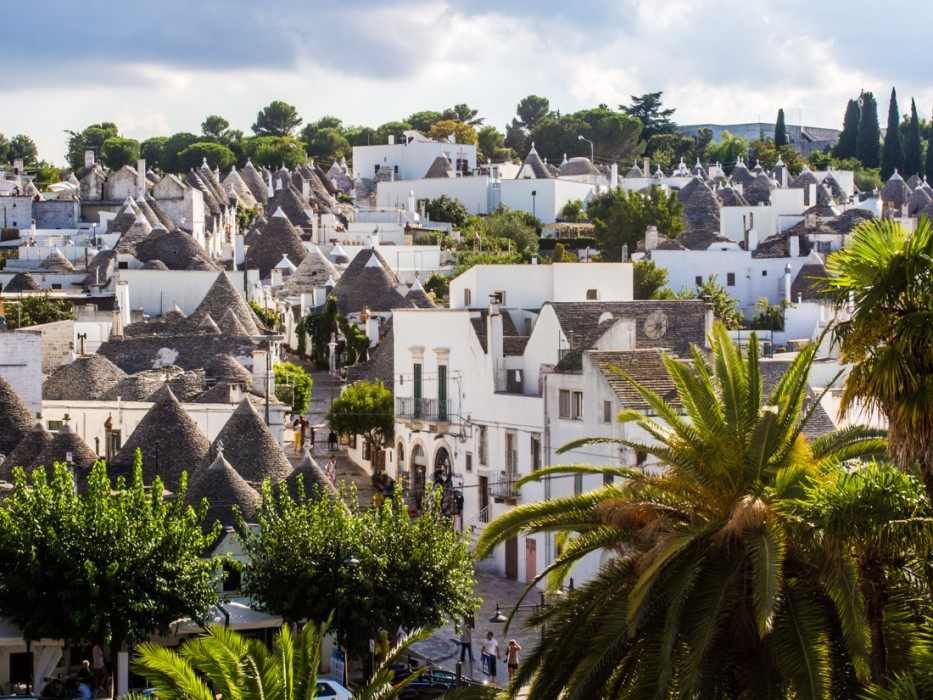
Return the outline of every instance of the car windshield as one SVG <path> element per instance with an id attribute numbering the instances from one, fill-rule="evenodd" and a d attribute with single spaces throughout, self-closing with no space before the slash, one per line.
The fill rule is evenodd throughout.
<path id="1" fill-rule="evenodd" d="M 337 694 L 335 689 L 328 684 L 318 681 L 316 691 L 317 698 L 321 698 L 336 697 Z"/>

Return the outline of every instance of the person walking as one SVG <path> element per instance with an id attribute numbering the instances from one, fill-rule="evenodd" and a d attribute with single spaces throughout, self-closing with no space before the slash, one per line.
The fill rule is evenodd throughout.
<path id="1" fill-rule="evenodd" d="M 489 676 L 495 682 L 497 675 L 497 662 L 500 656 L 498 643 L 492 631 L 488 631 L 485 639 L 482 644 L 481 651 L 481 657 L 484 674 Z"/>
<path id="2" fill-rule="evenodd" d="M 101 692 L 105 690 L 105 685 L 108 674 L 106 664 L 104 652 L 102 648 L 99 644 L 95 644 L 92 648 L 92 663 L 94 686 L 95 692 Z"/>
<path id="3" fill-rule="evenodd" d="M 331 452 L 335 451 L 337 444 L 337 435 L 334 430 L 330 430 L 328 437 L 328 447 Z"/>
<path id="4" fill-rule="evenodd" d="M 316 438 L 315 433 L 315 429 L 313 425 L 308 424 L 308 443 L 310 451 L 313 452 L 315 445 L 315 440 Z"/>
<path id="5" fill-rule="evenodd" d="M 474 660 L 472 648 L 472 633 L 470 621 L 469 619 L 464 619 L 461 630 L 459 644 L 460 642 L 460 662 L 463 663 L 468 655 L 471 666 Z"/>
<path id="6" fill-rule="evenodd" d="M 325 471 L 326 475 L 331 482 L 336 484 L 337 468 L 336 458 L 332 455 L 329 459 L 326 465 Z"/>
<path id="7" fill-rule="evenodd" d="M 292 424 L 293 434 L 293 445 L 295 454 L 301 454 L 302 440 L 300 417 L 294 419 Z"/>
<path id="8" fill-rule="evenodd" d="M 310 424 L 304 415 L 299 415 L 299 427 L 302 446 L 306 445 L 308 429 Z"/>
<path id="9" fill-rule="evenodd" d="M 515 639 L 511 639 L 508 644 L 506 654 L 507 668 L 509 680 L 511 680 L 518 669 L 520 661 L 519 654 L 522 648 Z"/>

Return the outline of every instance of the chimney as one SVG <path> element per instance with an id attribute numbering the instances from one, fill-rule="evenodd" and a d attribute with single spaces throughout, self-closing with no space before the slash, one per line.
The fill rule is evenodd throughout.
<path id="1" fill-rule="evenodd" d="M 312 302 L 314 308 L 321 308 L 326 302 L 327 292 L 326 287 L 314 287 L 312 293 Z"/>
<path id="2" fill-rule="evenodd" d="M 793 235 L 795 236 L 789 236 L 788 240 L 789 246 L 789 257 L 795 258 L 800 256 L 800 243 L 799 236 Z"/>
<path id="3" fill-rule="evenodd" d="M 751 252 L 756 250 L 758 246 L 758 238 L 756 229 L 753 227 L 747 231 L 746 246 L 747 251 Z"/>
<path id="4" fill-rule="evenodd" d="M 300 318 L 304 318 L 310 311 L 313 307 L 314 293 L 302 292 L 300 295 Z"/>
<path id="5" fill-rule="evenodd" d="M 784 299 L 787 304 L 790 304 L 792 302 L 791 295 L 791 272 L 792 268 L 789 262 L 785 267 L 784 274 Z"/>
<path id="6" fill-rule="evenodd" d="M 380 317 L 374 314 L 367 317 L 365 330 L 371 348 L 379 344 L 380 337 Z"/>
<path id="7" fill-rule="evenodd" d="M 85 167 L 92 167 L 95 163 L 95 152 L 89 149 L 84 151 L 84 163 Z"/>
<path id="8" fill-rule="evenodd" d="M 271 198 L 275 196 L 275 191 L 273 186 L 271 174 L 267 174 L 267 196 Z"/>
<path id="9" fill-rule="evenodd" d="M 394 134 L 389 134 L 388 137 L 388 145 L 394 145 L 395 143 L 395 138 Z"/>
<path id="10" fill-rule="evenodd" d="M 122 327 L 121 328 L 121 336 L 122 334 L 122 328 L 131 323 L 130 305 L 129 286 L 127 280 L 118 280 L 116 285 L 115 296 L 119 306 Z"/>
<path id="11" fill-rule="evenodd" d="M 610 167 L 610 187 L 615 190 L 619 185 L 618 164 L 619 163 L 613 162 Z"/>
<path id="12" fill-rule="evenodd" d="M 646 227 L 645 236 L 645 252 L 651 251 L 657 248 L 659 235 L 657 227 L 654 225 L 650 225 Z"/>
<path id="13" fill-rule="evenodd" d="M 815 205 L 817 201 L 817 194 L 816 196 L 817 185 L 812 183 L 807 186 L 805 193 L 805 201 L 804 203 L 807 207 Z"/>
<path id="14" fill-rule="evenodd" d="M 24 173 L 24 159 L 14 159 L 13 163 L 13 167 L 14 175 L 18 176 L 22 176 Z"/>
<path id="15" fill-rule="evenodd" d="M 504 356 L 503 337 L 503 321 L 498 303 L 491 297 L 487 317 L 487 352 L 490 359 L 494 378 L 494 391 L 503 391 L 506 383 L 506 377 L 503 371 Z"/>
<path id="16" fill-rule="evenodd" d="M 407 210 L 411 215 L 415 214 L 416 210 L 416 203 L 414 190 L 409 190 L 407 202 Z"/>
<path id="17" fill-rule="evenodd" d="M 268 354 L 265 349 L 255 349 L 252 354 L 252 385 L 256 391 L 262 394 L 265 390 L 267 378 L 267 372 Z M 270 385 L 270 396 L 274 388 Z"/>
<path id="18" fill-rule="evenodd" d="M 273 268 L 270 273 L 270 288 L 276 288 L 282 286 L 283 282 L 283 274 L 282 269 L 278 268 Z"/>
<path id="19" fill-rule="evenodd" d="M 137 197 L 144 198 L 146 193 L 147 186 L 146 173 L 146 159 L 137 159 L 136 178 Z"/>

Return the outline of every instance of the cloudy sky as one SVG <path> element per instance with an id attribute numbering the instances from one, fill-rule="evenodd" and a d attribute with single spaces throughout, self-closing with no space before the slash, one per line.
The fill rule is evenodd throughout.
<path id="1" fill-rule="evenodd" d="M 217 112 L 247 133 L 258 108 L 276 98 L 295 104 L 307 122 L 331 113 L 350 123 L 377 125 L 423 109 L 438 109 L 465 100 L 500 129 L 513 115 L 517 100 L 531 92 L 549 97 L 553 107 L 565 112 L 601 103 L 616 106 L 635 94 L 662 89 L 679 123 L 773 120 L 778 107 L 784 107 L 789 122 L 838 127 L 848 98 L 863 89 L 874 90 L 884 111 L 892 83 L 897 86 L 903 110 L 915 96 L 923 116 L 933 111 L 929 33 L 933 24 L 933 3 L 919 2 L 903 13 L 884 3 L 854 3 L 837 0 L 589 0 L 541 0 L 526 7 L 511 1 L 396 2 L 281 0 L 271 4 L 236 0 L 170 0 L 118 3 L 107 0 L 48 0 L 37 5 L 3 1 L 0 12 L 17 14 L 16 21 L 0 21 L 0 45 L 4 46 L 3 90 L 0 97 L 0 132 L 8 136 L 24 132 L 36 138 L 42 158 L 64 162 L 65 129 L 82 128 L 93 121 L 114 120 L 125 134 L 138 139 L 185 130 L 197 133 L 203 116 Z"/>

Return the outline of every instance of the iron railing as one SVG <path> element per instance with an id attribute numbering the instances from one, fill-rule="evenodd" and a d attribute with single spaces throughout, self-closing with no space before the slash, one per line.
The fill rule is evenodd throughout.
<path id="1" fill-rule="evenodd" d="M 517 484 L 520 477 L 517 473 L 507 471 L 501 472 L 498 481 L 490 483 L 490 491 L 493 498 L 503 500 L 517 500 L 520 494 L 520 489 Z"/>
<path id="2" fill-rule="evenodd" d="M 431 421 L 449 421 L 451 414 L 451 400 L 442 401 L 435 398 L 396 397 L 395 413 L 397 418 Z"/>

